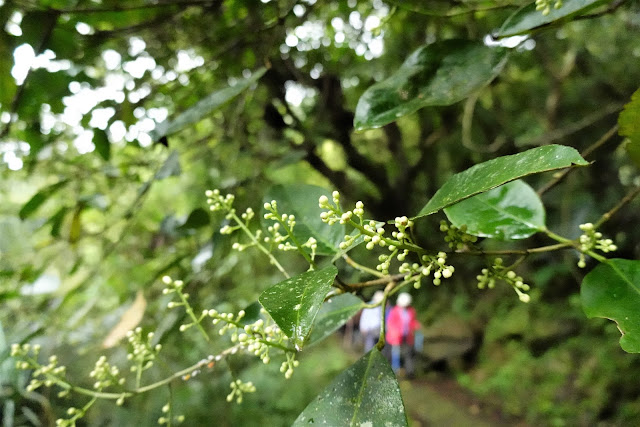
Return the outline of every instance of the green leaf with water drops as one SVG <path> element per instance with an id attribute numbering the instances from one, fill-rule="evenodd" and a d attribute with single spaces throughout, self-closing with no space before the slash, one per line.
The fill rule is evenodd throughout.
<path id="1" fill-rule="evenodd" d="M 337 268 L 332 265 L 323 269 L 303 273 L 285 280 L 274 285 L 264 291 L 258 300 L 280 328 L 290 339 L 299 351 L 302 348 L 310 332 L 319 310 L 337 275 Z"/>
<path id="2" fill-rule="evenodd" d="M 585 276 L 582 282 L 580 294 L 584 312 L 589 318 L 598 317 L 607 318 L 616 322 L 621 333 L 620 345 L 624 351 L 631 353 L 640 353 L 640 260 L 610 259 L 605 263 L 601 263 Z"/>
<path id="3" fill-rule="evenodd" d="M 341 374 L 312 401 L 298 417 L 292 425 L 297 427 L 315 425 L 364 427 L 383 426 L 388 427 L 408 425 L 401 393 L 395 376 L 388 361 L 378 350 L 374 348 Z"/>
<path id="4" fill-rule="evenodd" d="M 342 294 L 331 298 L 323 304 L 317 315 L 315 322 L 308 340 L 308 345 L 314 344 L 322 340 L 330 335 L 343 325 L 357 313 L 362 308 L 364 304 L 362 300 L 352 294 Z"/>
<path id="5" fill-rule="evenodd" d="M 396 72 L 385 80 L 374 85 L 366 90 L 359 100 L 355 111 L 354 126 L 357 130 L 380 127 L 427 106 L 444 106 L 456 103 L 487 84 L 500 72 L 506 61 L 508 49 L 500 47 L 490 47 L 480 42 L 454 39 L 442 41 L 421 47 L 410 55 Z"/>
<path id="6" fill-rule="evenodd" d="M 545 209 L 539 197 L 533 189 L 522 180 L 516 180 L 470 198 L 444 209 L 448 219 L 455 227 L 467 226 L 466 232 L 471 235 L 506 240 L 524 239 L 545 228 Z"/>
<path id="7" fill-rule="evenodd" d="M 574 148 L 560 145 L 548 145 L 531 149 L 521 153 L 496 158 L 476 165 L 464 171 L 454 175 L 442 186 L 422 209 L 415 218 L 426 216 L 473 196 L 492 189 L 506 183 L 532 174 L 574 166 L 584 166 L 589 164 Z"/>
<path id="8" fill-rule="evenodd" d="M 555 6 L 558 2 L 555 0 L 549 0 L 549 10 L 547 14 L 543 14 L 542 10 L 536 10 L 536 6 L 535 2 L 528 4 L 512 14 L 493 37 L 507 37 L 526 33 L 537 28 L 549 25 L 557 21 L 564 22 L 575 16 L 583 14 L 594 8 L 607 3 L 611 0 L 562 0 L 557 9 Z"/>

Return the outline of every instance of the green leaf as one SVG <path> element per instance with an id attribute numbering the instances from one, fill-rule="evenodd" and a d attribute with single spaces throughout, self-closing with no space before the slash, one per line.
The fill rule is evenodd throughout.
<path id="1" fill-rule="evenodd" d="M 329 225 L 321 220 L 320 215 L 323 209 L 319 208 L 318 203 L 320 196 L 324 195 L 331 199 L 331 193 L 320 187 L 304 184 L 294 184 L 290 185 L 277 185 L 269 189 L 263 200 L 266 204 L 276 199 L 278 212 L 282 214 L 295 214 L 296 222 L 293 233 L 300 244 L 304 244 L 310 237 L 314 237 L 317 241 L 316 253 L 322 255 L 333 255 L 337 253 L 339 243 L 345 238 L 345 226 L 340 224 Z M 263 228 L 273 224 L 272 220 L 263 220 Z M 267 211 L 263 210 L 263 214 Z"/>
<path id="2" fill-rule="evenodd" d="M 338 271 L 334 265 L 323 269 L 300 274 L 270 287 L 261 294 L 259 301 L 280 328 L 291 340 L 299 351 L 302 348 L 325 297 L 332 285 Z"/>
<path id="3" fill-rule="evenodd" d="M 451 177 L 435 194 L 430 201 L 426 204 L 415 218 L 426 216 L 480 193 L 484 192 L 513 180 L 537 173 L 578 165 L 583 166 L 588 164 L 574 148 L 560 145 L 549 145 L 541 147 L 537 147 L 518 154 L 499 157 L 476 165 Z"/>
<path id="4" fill-rule="evenodd" d="M 181 231 L 186 230 L 192 230 L 206 226 L 210 223 L 210 219 L 209 214 L 205 209 L 201 208 L 195 208 L 189 215 L 184 223 L 176 229 Z"/>
<path id="5" fill-rule="evenodd" d="M 506 61 L 508 50 L 500 47 L 489 47 L 482 43 L 464 40 L 447 40 L 423 46 L 410 55 L 396 72 L 389 78 L 368 88 L 358 101 L 355 114 L 354 127 L 358 130 L 380 127 L 426 106 L 444 106 L 456 103 L 487 84 L 499 73 Z"/>
<path id="6" fill-rule="evenodd" d="M 58 18 L 58 14 L 49 12 L 39 11 L 31 11 L 26 13 L 22 19 L 20 26 L 22 31 L 21 42 L 30 44 L 39 55 L 38 49 L 43 50 L 42 44 L 44 40 L 48 35 Z"/>
<path id="7" fill-rule="evenodd" d="M 69 181 L 65 179 L 47 187 L 43 189 L 38 192 L 20 209 L 19 214 L 20 219 L 23 220 L 27 218 L 33 214 L 46 200 L 69 182 Z"/>
<path id="8" fill-rule="evenodd" d="M 495 6 L 495 2 L 472 0 L 457 3 L 437 1 L 413 0 L 391 0 L 387 2 L 402 8 L 426 15 L 433 16 L 453 16 L 453 15 L 480 9 L 489 8 Z"/>
<path id="9" fill-rule="evenodd" d="M 557 9 L 553 7 L 555 0 L 550 0 L 550 9 L 548 15 L 543 15 L 542 11 L 536 10 L 536 4 L 533 2 L 523 7 L 510 16 L 494 36 L 499 38 L 512 36 L 526 33 L 532 30 L 552 23 L 555 21 L 565 22 L 575 16 L 583 14 L 596 7 L 609 2 L 611 0 L 563 0 L 561 7 Z"/>
<path id="10" fill-rule="evenodd" d="M 93 129 L 94 134 L 93 141 L 95 148 L 98 153 L 105 161 L 109 161 L 111 153 L 111 145 L 107 134 L 104 130 L 98 129 Z"/>
<path id="11" fill-rule="evenodd" d="M 533 189 L 523 181 L 516 180 L 465 200 L 449 207 L 444 210 L 450 222 L 457 227 L 467 225 L 467 234 L 504 240 L 524 239 L 545 228 L 545 209 L 539 197 Z"/>
<path id="12" fill-rule="evenodd" d="M 55 238 L 59 237 L 62 224 L 67 213 L 70 208 L 63 206 L 51 217 L 48 219 L 47 223 L 51 224 L 51 228 L 50 235 Z"/>
<path id="13" fill-rule="evenodd" d="M 324 303 L 318 313 L 308 341 L 308 345 L 314 344 L 326 338 L 343 325 L 361 309 L 363 308 L 363 301 L 359 298 L 351 294 L 343 294 L 334 297 Z"/>
<path id="14" fill-rule="evenodd" d="M 400 390 L 395 376 L 388 362 L 378 350 L 374 348 L 336 378 L 315 400 L 310 403 L 294 422 L 293 426 L 323 425 L 332 426 L 408 426 Z"/>
<path id="15" fill-rule="evenodd" d="M 626 104 L 622 112 L 620 113 L 618 121 L 620 135 L 628 137 L 629 141 L 625 146 L 627 152 L 632 161 L 640 168 L 640 88 L 632 95 L 630 103 Z"/>
<path id="16" fill-rule="evenodd" d="M 238 80 L 236 84 L 216 91 L 204 98 L 172 120 L 167 120 L 159 124 L 150 134 L 151 138 L 156 141 L 165 136 L 168 136 L 181 130 L 188 126 L 197 122 L 207 116 L 213 111 L 226 103 L 241 93 L 255 82 L 266 72 L 266 68 L 260 68 L 248 78 Z"/>
<path id="17" fill-rule="evenodd" d="M 616 322 L 621 333 L 620 345 L 624 351 L 631 353 L 640 353 L 640 260 L 611 259 L 604 263 L 600 264 L 584 277 L 581 288 L 581 298 L 584 312 L 589 318 L 598 317 L 607 318 Z"/>

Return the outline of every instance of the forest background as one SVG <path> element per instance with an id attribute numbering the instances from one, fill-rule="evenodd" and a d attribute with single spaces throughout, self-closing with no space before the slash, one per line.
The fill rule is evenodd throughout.
<path id="1" fill-rule="evenodd" d="M 317 251 L 323 266 L 335 263 L 338 292 L 351 292 L 365 302 L 379 286 L 356 286 L 381 276 L 383 287 L 400 279 L 395 263 L 391 272 L 376 272 L 380 252 L 371 253 L 362 243 L 344 256 L 338 245 L 345 231 L 327 231 L 319 220 L 318 196 L 338 190 L 344 207 L 362 201 L 368 219 L 394 223 L 394 217 L 416 217 L 412 241 L 434 254 L 445 251 L 455 266 L 455 274 L 433 287 L 432 277 L 412 292 L 421 323 L 426 327 L 426 364 L 434 364 L 486 402 L 509 416 L 540 425 L 630 425 L 640 417 L 638 291 L 640 266 L 630 263 L 625 285 L 631 296 L 605 305 L 621 309 L 614 315 L 590 312 L 580 288 L 586 273 L 606 264 L 580 254 L 580 224 L 594 222 L 617 247 L 613 257 L 636 261 L 640 252 L 637 194 L 640 145 L 640 5 L 635 1 L 325 1 L 183 0 L 184 1 L 0 0 L 0 409 L 4 425 L 49 425 L 57 418 L 73 418 L 67 407 L 83 408 L 92 396 L 73 392 L 58 398 L 59 388 L 28 389 L 35 365 L 17 370 L 11 343 L 36 343 L 41 346 L 39 364 L 56 354 L 70 384 L 92 389 L 89 374 L 102 354 L 114 365 L 127 366 L 127 330 L 156 332 L 147 349 L 155 364 L 147 370 L 142 384 L 153 384 L 229 347 L 229 337 L 219 337 L 212 325 L 188 316 L 215 308 L 216 313 L 238 313 L 283 279 L 281 272 L 258 248 L 236 251 L 249 242 L 247 235 L 221 233 L 221 227 L 235 225 L 229 216 L 208 210 L 206 190 L 235 194 L 234 206 L 242 213 L 251 206 L 257 217 L 249 226 L 251 233 L 262 227 L 263 204 L 276 198 L 281 213 L 296 213 L 297 228 L 307 223 L 322 245 Z M 225 362 L 177 375 L 167 386 L 126 398 L 123 405 L 99 398 L 84 413 L 84 421 L 90 425 L 154 425 L 170 404 L 172 414 L 183 414 L 190 425 L 206 425 L 214 414 L 220 425 L 289 425 L 338 374 L 353 365 L 353 354 L 342 350 L 339 340 L 325 340 L 298 353 L 299 364 L 289 380 L 278 371 L 286 356 L 264 365 L 251 356 L 224 357 Z M 502 183 L 523 177 L 544 204 L 541 222 L 531 232 L 469 232 L 481 238 L 451 249 L 443 239 L 440 221 L 459 219 L 452 210 L 422 216 L 437 190 L 456 174 L 490 160 L 557 144 L 574 148 L 591 164 L 583 167 L 560 168 L 587 163 L 575 158 L 565 165 L 538 169 L 559 171 L 531 175 L 508 167 L 510 175 Z M 483 268 L 495 268 L 495 254 L 512 264 L 531 290 L 524 292 L 512 282 L 489 289 L 478 289 L 478 277 Z M 273 251 L 283 270 L 302 275 L 309 267 L 312 242 L 300 253 Z M 166 308 L 176 297 L 162 290 L 182 279 L 191 305 Z M 629 342 L 620 342 L 620 330 L 609 320 L 589 317 L 633 316 L 626 336 Z M 229 383 L 241 379 L 243 403 L 227 403 Z M 545 227 L 575 243 L 551 241 Z M 203 326 L 208 332 L 208 341 L 198 331 Z M 439 344 L 440 355 L 427 350 Z"/>

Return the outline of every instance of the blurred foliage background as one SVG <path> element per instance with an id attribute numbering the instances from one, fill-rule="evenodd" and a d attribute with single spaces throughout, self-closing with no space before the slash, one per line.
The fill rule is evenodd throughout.
<path id="1" fill-rule="evenodd" d="M 167 310 L 159 278 L 166 274 L 185 280 L 194 306 L 235 312 L 254 302 L 262 290 L 279 280 L 278 273 L 259 253 L 231 251 L 235 238 L 217 233 L 225 218 L 206 212 L 204 190 L 214 188 L 237 194 L 237 209 L 261 207 L 264 193 L 274 184 L 301 182 L 339 190 L 348 203 L 360 200 L 379 221 L 416 213 L 449 176 L 484 160 L 552 142 L 583 150 L 610 132 L 610 139 L 591 155 L 592 167 L 580 169 L 543 196 L 550 229 L 577 238 L 578 224 L 598 218 L 618 201 L 639 176 L 614 133 L 618 113 L 640 84 L 640 8 L 636 0 L 614 1 L 600 14 L 539 30 L 529 37 L 504 39 L 502 43 L 514 48 L 505 69 L 490 86 L 454 106 L 426 108 L 381 128 L 355 133 L 352 112 L 363 90 L 396 70 L 410 53 L 423 44 L 456 37 L 492 42 L 491 35 L 525 1 L 405 2 L 438 12 L 429 16 L 382 1 L 246 0 L 121 1 L 111 0 L 0 0 L 0 277 L 0 408 L 5 424 L 49 425 L 67 407 L 84 403 L 56 398 L 55 391 L 24 392 L 29 374 L 16 371 L 8 355 L 8 344 L 30 340 L 42 344 L 44 354 L 56 353 L 78 383 L 91 383 L 87 375 L 100 353 L 123 362 L 125 346 L 103 346 L 107 334 L 127 322 L 155 331 L 166 350 L 148 380 L 159 379 L 225 346 L 225 342 L 202 343 L 195 331 L 179 334 L 180 314 Z M 611 321 L 585 319 L 577 294 L 584 271 L 576 268 L 576 253 L 531 256 L 519 273 L 533 285 L 531 304 L 522 305 L 508 288 L 478 291 L 474 279 L 484 260 L 464 258 L 446 287 L 424 286 L 413 298 L 426 331 L 425 366 L 445 373 L 507 415 L 542 425 L 632 425 L 640 418 L 639 358 L 618 348 L 619 332 Z M 176 405 L 192 425 L 255 425 L 288 425 L 326 383 L 355 359 L 336 339 L 301 354 L 301 368 L 286 382 L 274 364 L 265 367 L 243 357 L 171 389 Z M 102 402 L 86 418 L 87 425 L 154 425 L 169 394 L 164 391 L 139 397 L 121 408 Z M 249 77 L 265 65 L 267 73 L 230 102 L 174 133 L 161 135 L 156 125 L 180 114 L 210 94 Z M 632 204 L 607 223 L 602 232 L 615 238 L 620 258 L 639 259 L 638 203 Z M 226 404 L 230 369 L 243 379 L 252 379 L 259 390 L 240 405 Z M 443 248 L 442 236 L 436 232 L 441 214 L 418 222 L 419 241 L 426 248 Z M 430 349 L 452 337 L 467 340 L 462 349 L 443 346 L 429 354 Z M 369 279 L 339 263 L 345 282 Z M 549 243 L 536 235 L 525 242 L 507 244 L 512 249 Z M 306 266 L 284 256 L 289 271 L 302 272 Z M 548 174 L 527 179 L 537 189 L 551 178 Z M 370 253 L 355 249 L 353 257 L 365 265 Z"/>

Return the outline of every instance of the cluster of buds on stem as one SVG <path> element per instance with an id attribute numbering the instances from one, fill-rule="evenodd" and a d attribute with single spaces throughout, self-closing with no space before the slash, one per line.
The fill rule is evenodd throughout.
<path id="1" fill-rule="evenodd" d="M 541 11 L 541 12 L 543 16 L 547 16 L 550 12 L 552 7 L 551 0 L 536 0 L 535 5 L 536 3 L 536 10 Z M 558 9 L 562 7 L 562 0 L 556 0 L 553 6 L 554 9 Z"/>
<path id="2" fill-rule="evenodd" d="M 131 371 L 140 373 L 143 371 L 148 369 L 152 366 L 155 359 L 162 347 L 160 344 L 152 345 L 152 341 L 154 336 L 153 332 L 150 332 L 144 336 L 143 335 L 142 328 L 138 327 L 131 331 L 127 332 L 126 336 L 128 341 L 131 346 L 131 350 L 127 355 L 128 360 L 132 361 Z"/>
<path id="3" fill-rule="evenodd" d="M 112 385 L 117 384 L 122 386 L 126 380 L 120 376 L 120 372 L 117 366 L 110 365 L 105 356 L 101 356 L 96 362 L 94 369 L 88 375 L 96 381 L 93 386 L 96 390 L 100 391 Z"/>
<path id="4" fill-rule="evenodd" d="M 521 301 L 526 303 L 530 301 L 530 295 L 526 293 L 530 290 L 530 286 L 523 282 L 523 278 L 519 276 L 513 271 L 503 265 L 503 260 L 500 258 L 496 258 L 493 265 L 489 268 L 482 269 L 481 274 L 476 277 L 478 281 L 478 289 L 484 289 L 486 288 L 493 289 L 497 281 L 501 280 L 512 286 Z"/>
<path id="5" fill-rule="evenodd" d="M 428 255 L 423 255 L 421 258 L 421 264 L 416 263 L 410 264 L 405 262 L 400 267 L 399 272 L 405 274 L 405 280 L 415 280 L 414 287 L 419 289 L 422 278 L 430 276 L 433 272 L 433 285 L 438 286 L 442 283 L 442 279 L 448 279 L 453 275 L 455 268 L 451 265 L 446 264 L 447 259 L 447 254 L 443 252 L 439 252 L 436 256 Z"/>
<path id="6" fill-rule="evenodd" d="M 256 387 L 254 385 L 251 381 L 245 382 L 239 379 L 237 379 L 230 383 L 231 391 L 226 398 L 227 402 L 230 402 L 235 399 L 238 404 L 242 403 L 244 393 L 252 393 L 256 391 Z"/>
<path id="7" fill-rule="evenodd" d="M 16 369 L 25 370 L 33 369 L 32 378 L 29 384 L 26 388 L 29 392 L 34 391 L 43 386 L 50 387 L 55 384 L 64 383 L 64 379 L 66 372 L 66 366 L 58 366 L 58 358 L 54 355 L 50 356 L 46 365 L 40 364 L 37 359 L 41 349 L 40 344 L 32 345 L 27 343 L 22 345 L 16 344 L 12 344 L 10 356 L 20 359 L 16 363 Z M 65 390 L 61 393 L 60 398 L 69 392 Z"/>
<path id="8" fill-rule="evenodd" d="M 268 230 L 272 237 L 265 237 L 264 239 L 265 243 L 271 243 L 275 245 L 277 249 L 282 251 L 299 250 L 303 250 L 290 242 L 293 237 L 293 231 L 296 224 L 296 220 L 295 215 L 290 215 L 285 213 L 281 214 L 277 211 L 277 201 L 273 200 L 264 204 L 264 209 L 268 212 L 264 214 L 264 219 L 276 221 L 273 225 L 268 227 Z M 286 234 L 279 233 L 282 228 Z"/>
<path id="9" fill-rule="evenodd" d="M 579 238 L 579 243 L 580 245 L 579 250 L 581 251 L 578 266 L 583 269 L 586 266 L 585 253 L 595 249 L 599 250 L 605 253 L 611 252 L 617 250 L 617 247 L 611 239 L 602 239 L 603 236 L 601 232 L 596 231 L 595 226 L 591 223 L 586 223 L 579 226 L 583 233 Z"/>
<path id="10" fill-rule="evenodd" d="M 440 232 L 447 233 L 444 239 L 448 244 L 450 248 L 457 250 L 461 250 L 471 244 L 477 242 L 478 237 L 466 233 L 468 227 L 465 225 L 460 226 L 459 228 L 452 225 L 443 220 L 440 223 Z"/>
<path id="11" fill-rule="evenodd" d="M 179 415 L 171 416 L 172 408 L 171 404 L 167 403 L 161 408 L 163 415 L 157 421 L 159 425 L 170 424 L 174 423 L 179 424 L 183 423 L 185 419 L 185 415 Z"/>

